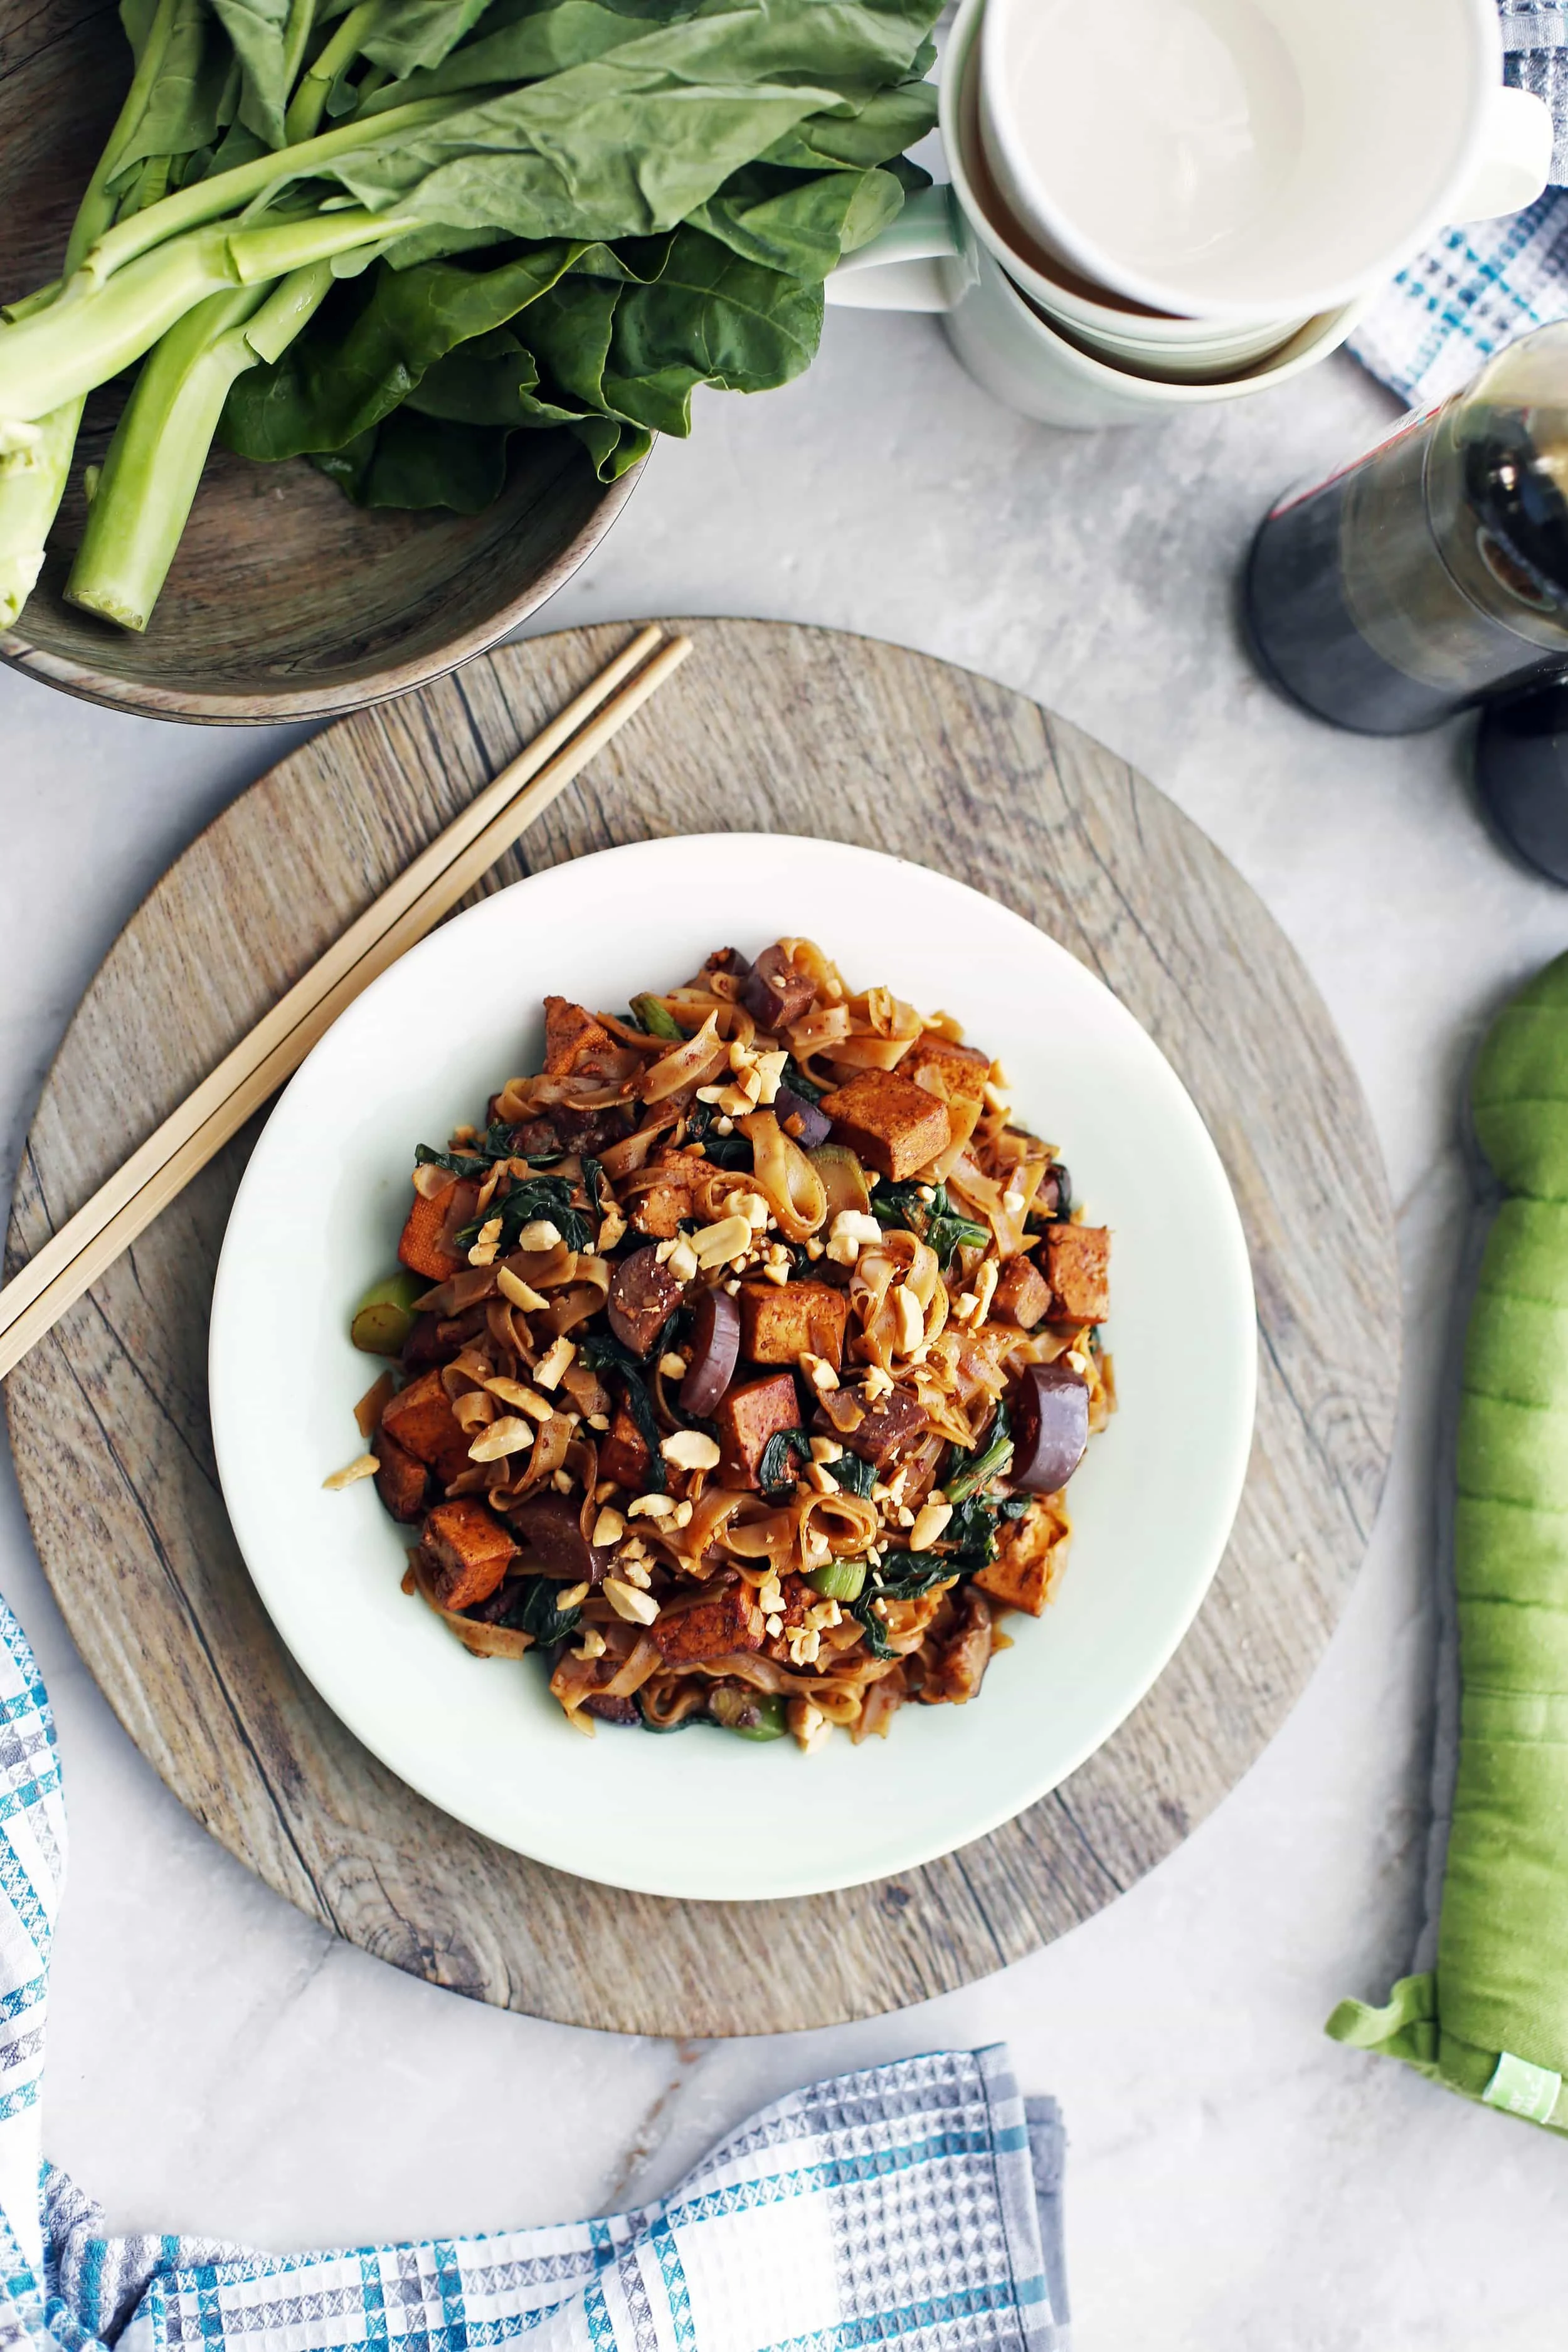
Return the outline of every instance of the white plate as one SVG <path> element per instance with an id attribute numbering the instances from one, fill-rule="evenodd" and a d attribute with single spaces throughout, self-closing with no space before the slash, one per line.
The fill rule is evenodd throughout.
<path id="1" fill-rule="evenodd" d="M 211 1336 L 211 1411 L 223 1490 L 244 1556 L 279 1633 L 325 1700 L 371 1750 L 433 1802 L 499 1842 L 570 1873 L 669 1897 L 763 1899 L 819 1893 L 913 1867 L 989 1832 L 1056 1786 L 1107 1738 L 1151 1686 L 1200 1605 L 1226 1545 L 1249 1457 L 1256 1372 L 1252 1286 L 1241 1226 L 1217 1153 L 1183 1087 L 1136 1021 L 1074 958 L 1018 917 L 944 877 L 858 848 L 778 836 L 710 835 L 640 843 L 550 869 L 486 900 L 405 956 L 343 1015 L 291 1081 L 254 1152 L 233 1210 L 216 1278 Z M 406 1540 L 367 1482 L 330 1494 L 321 1480 L 360 1450 L 351 1409 L 376 1370 L 346 1337 L 356 1299 L 394 1261 L 416 1146 L 481 1116 L 489 1092 L 542 1060 L 541 998 L 547 991 L 615 1009 L 638 989 L 676 984 L 723 943 L 753 953 L 778 935 L 809 933 L 858 985 L 884 982 L 924 1010 L 948 1009 L 1007 1066 L 1021 1118 L 1059 1147 L 1091 1219 L 1114 1229 L 1110 1326 L 1121 1408 L 1070 1488 L 1077 1533 L 1061 1595 L 1041 1622 L 1008 1617 L 1016 1646 L 994 1659 L 977 1703 L 900 1712 L 886 1741 L 836 1738 L 808 1759 L 789 1740 L 759 1747 L 704 1727 L 662 1738 L 602 1725 L 593 1742 L 568 1728 L 534 1663 L 474 1659 L 401 1584 Z"/>

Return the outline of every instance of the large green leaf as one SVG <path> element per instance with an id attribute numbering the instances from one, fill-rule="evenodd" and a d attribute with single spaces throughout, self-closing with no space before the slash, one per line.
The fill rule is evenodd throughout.
<path id="1" fill-rule="evenodd" d="M 285 34 L 289 12 L 289 0 L 212 0 L 212 5 L 240 63 L 242 86 L 237 119 L 268 147 L 278 149 L 285 143 L 284 117 L 288 98 Z"/>
<path id="2" fill-rule="evenodd" d="M 700 14 L 628 40 L 608 54 L 410 130 L 395 130 L 338 161 L 334 174 L 369 206 L 393 205 L 459 226 L 500 226 L 523 237 L 642 236 L 672 227 L 715 194 L 731 174 L 810 117 L 837 110 L 848 117 L 889 79 L 904 77 L 925 33 L 926 8 L 914 16 L 906 0 L 709 0 Z"/>
<path id="3" fill-rule="evenodd" d="M 375 63 L 400 78 L 418 70 L 437 68 L 485 12 L 486 0 L 387 0 L 362 43 L 363 52 Z"/>
<path id="4" fill-rule="evenodd" d="M 185 157 L 211 145 L 233 117 L 238 90 L 233 50 L 226 36 L 205 0 L 177 0 L 163 60 L 139 122 L 118 154 L 110 191 L 120 194 L 132 185 L 140 166 L 150 158 Z M 125 20 L 134 50 L 145 38 L 150 18 L 132 10 Z"/>
<path id="5" fill-rule="evenodd" d="M 616 305 L 610 349 L 602 377 L 605 407 L 648 429 L 684 436 L 690 430 L 690 396 L 699 383 L 745 393 L 774 388 L 803 372 L 815 355 L 821 331 L 823 299 L 820 287 L 748 262 L 695 228 L 681 229 L 665 268 L 651 286 L 625 288 Z"/>
<path id="6" fill-rule="evenodd" d="M 574 247 L 557 244 L 534 248 L 496 270 L 471 271 L 440 261 L 398 274 L 382 266 L 338 289 L 306 333 L 274 365 L 254 367 L 236 382 L 224 410 L 219 434 L 227 446 L 248 457 L 272 459 L 342 448 L 398 406 L 432 364 L 455 347 L 503 324 L 553 283 L 574 258 Z"/>

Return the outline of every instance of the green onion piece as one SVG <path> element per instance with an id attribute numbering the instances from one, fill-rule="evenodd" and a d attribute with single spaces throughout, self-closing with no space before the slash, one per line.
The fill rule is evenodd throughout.
<path id="1" fill-rule="evenodd" d="M 685 1033 L 665 1006 L 653 994 L 642 993 L 632 998 L 630 1009 L 637 1024 L 648 1035 L 676 1043 L 684 1042 Z"/>
<path id="2" fill-rule="evenodd" d="M 858 1600 L 866 1581 L 868 1565 L 863 1559 L 832 1559 L 812 1572 L 805 1580 L 822 1598 L 847 1603 Z"/>
<path id="3" fill-rule="evenodd" d="M 376 1283 L 366 1292 L 357 1307 L 351 1323 L 350 1336 L 353 1345 L 363 1351 L 389 1357 L 399 1355 L 414 1324 L 413 1303 L 430 1285 L 412 1273 L 403 1272 Z"/>
<path id="4" fill-rule="evenodd" d="M 788 1729 L 785 1701 L 780 1696 L 720 1684 L 715 1687 L 709 1702 L 713 1721 L 740 1737 L 754 1741 L 770 1741 L 784 1736 Z"/>
<path id="5" fill-rule="evenodd" d="M 989 1443 L 982 1452 L 966 1457 L 962 1453 L 954 1454 L 954 1470 L 942 1477 L 942 1489 L 949 1503 L 958 1504 L 970 1496 L 1004 1471 L 1012 1459 L 1013 1448 L 1009 1419 L 1005 1406 L 998 1403 Z M 955 1465 L 966 1463 L 967 1466 L 959 1468 Z"/>

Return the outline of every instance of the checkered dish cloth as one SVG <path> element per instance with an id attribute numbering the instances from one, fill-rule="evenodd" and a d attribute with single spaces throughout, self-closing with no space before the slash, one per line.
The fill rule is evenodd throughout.
<path id="1" fill-rule="evenodd" d="M 1349 348 L 1366 368 L 1414 406 L 1434 405 L 1468 383 L 1487 359 L 1531 329 L 1568 317 L 1568 0 L 1499 0 L 1508 80 L 1543 97 L 1557 125 L 1552 187 L 1535 205 L 1515 216 L 1452 229 L 1394 279 L 1350 341 Z"/>
<path id="2" fill-rule="evenodd" d="M 452 2240 L 281 2256 L 184 2237 L 106 2238 L 100 2212 L 58 2168 L 39 2165 L 39 2105 L 51 1938 L 64 1868 L 65 1822 L 49 1706 L 26 1637 L 0 1601 L 0 2352 L 446 2352 L 525 2343 L 535 2352 L 837 2352 L 895 2345 L 904 2352 L 1065 2352 L 1067 2308 L 1060 2243 L 1061 2124 L 1054 2102 L 1020 2099 L 1004 2048 L 932 2053 L 815 2084 L 760 2112 L 720 2145 L 665 2200 L 605 2219 Z"/>

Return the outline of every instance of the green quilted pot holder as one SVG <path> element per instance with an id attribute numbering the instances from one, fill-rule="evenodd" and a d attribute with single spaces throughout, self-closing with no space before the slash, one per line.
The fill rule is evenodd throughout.
<path id="1" fill-rule="evenodd" d="M 1402 2059 L 1460 2093 L 1562 2132 L 1568 2126 L 1568 956 L 1527 986 L 1501 1013 L 1477 1061 L 1470 1097 L 1476 1138 L 1504 1193 L 1486 1242 L 1466 1338 L 1456 1454 L 1453 1541 L 1460 1678 L 1458 1754 L 1434 1969 L 1398 1982 L 1385 2009 L 1344 2001 L 1326 2029 L 1339 2041 Z"/>

